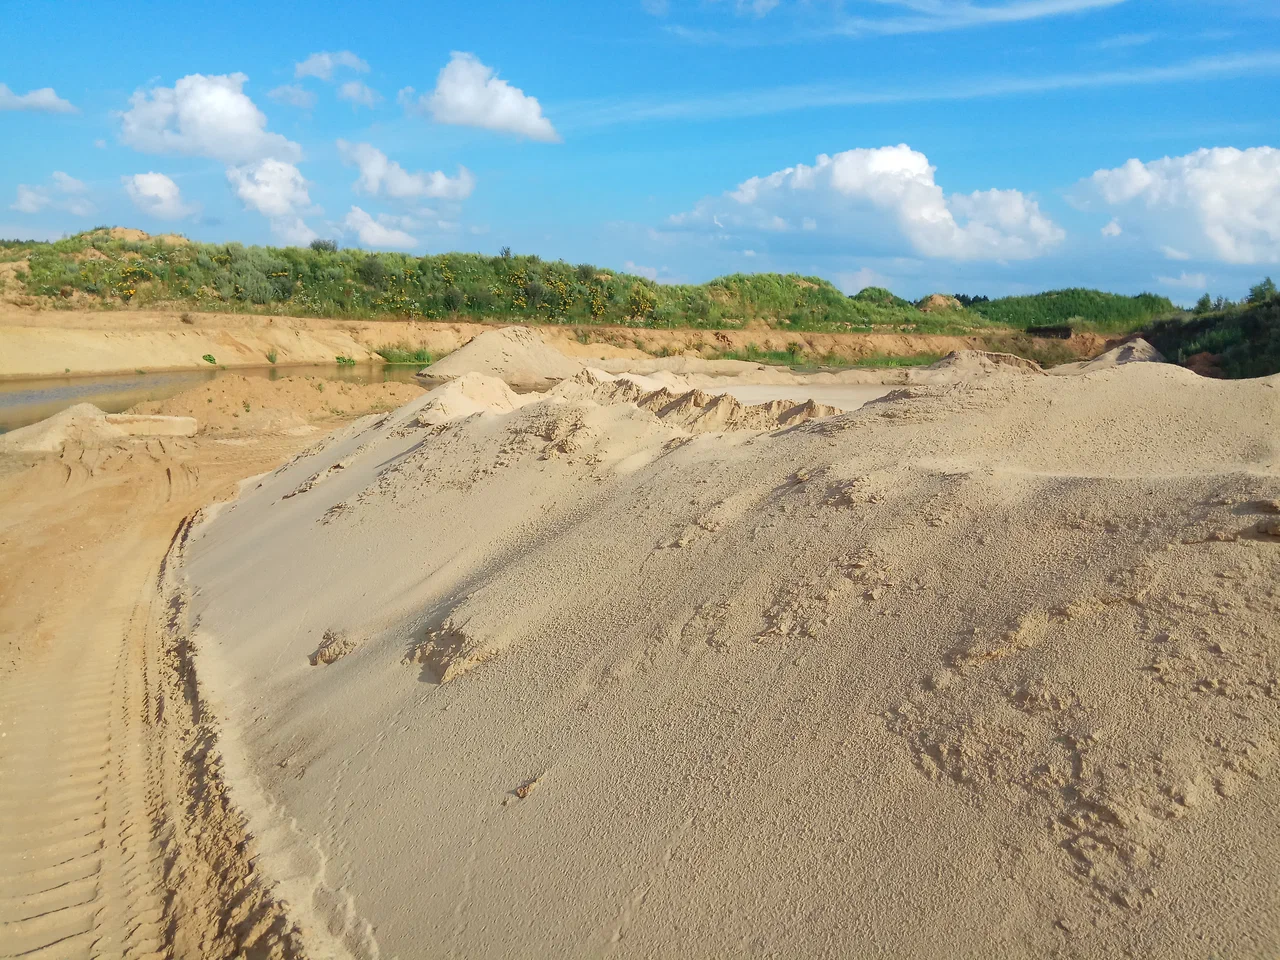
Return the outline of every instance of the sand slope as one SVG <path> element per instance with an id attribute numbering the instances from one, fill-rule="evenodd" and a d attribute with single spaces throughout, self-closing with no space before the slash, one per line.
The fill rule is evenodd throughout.
<path id="1" fill-rule="evenodd" d="M 910 383 L 854 412 L 777 427 L 696 432 L 686 420 L 583 382 L 519 404 L 476 397 L 458 419 L 420 416 L 442 393 L 353 426 L 270 476 L 195 534 L 185 559 L 202 668 L 226 718 L 224 737 L 270 872 L 282 877 L 312 939 L 356 956 L 521 956 L 1268 957 L 1280 936 L 1280 772 L 1280 665 L 1273 639 L 1279 622 L 1280 379 L 1216 383 L 1164 364 L 1136 363 L 1068 379 L 1011 370 L 951 383 Z M 328 663 L 320 650 L 337 638 L 344 654 Z"/>

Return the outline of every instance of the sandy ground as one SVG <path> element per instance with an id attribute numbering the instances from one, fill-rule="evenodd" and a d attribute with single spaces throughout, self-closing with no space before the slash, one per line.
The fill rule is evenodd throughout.
<path id="1" fill-rule="evenodd" d="M 192 323 L 184 323 L 179 310 L 27 309 L 0 302 L 0 378 L 208 368 L 206 353 L 224 366 L 265 366 L 271 353 L 279 365 L 330 363 L 339 355 L 374 361 L 377 348 L 394 344 L 427 349 L 437 357 L 458 349 L 494 326 L 467 322 L 427 321 L 360 321 L 217 313 L 185 313 Z M 770 330 L 761 323 L 742 330 L 717 331 L 606 327 L 576 328 L 552 325 L 538 327 L 539 334 L 566 355 L 590 359 L 644 359 L 660 353 L 695 356 L 756 347 L 767 350 L 785 350 L 798 343 L 813 357 L 835 353 L 852 360 L 873 355 L 905 356 L 922 353 L 944 354 L 952 350 L 990 348 L 981 338 L 910 334 L 826 334 Z M 1103 337 L 1082 334 L 1067 344 L 1077 356 L 1088 359 L 1103 349 Z"/>
<path id="2" fill-rule="evenodd" d="M 66 442 L 59 451 L 0 453 L 0 955 L 39 957 L 291 957 L 301 955 L 293 925 L 253 868 L 240 815 L 228 801 L 215 744 L 216 728 L 197 691 L 174 564 L 191 515 L 213 500 L 234 494 L 240 479 L 272 469 L 338 422 L 323 405 L 291 402 L 288 432 L 261 424 L 262 429 L 237 431 L 207 419 L 196 437 L 119 437 L 121 418 L 97 426 L 90 415 L 44 430 Z M 349 394 L 347 414 L 386 408 L 382 390 L 370 390 L 361 406 Z M 421 392 L 399 383 L 396 403 Z M 248 399 L 269 401 L 260 391 Z"/>
<path id="3" fill-rule="evenodd" d="M 24 436 L 63 439 L 60 453 L 0 451 L 0 955 L 321 957 L 514 956 L 1272 957 L 1280 938 L 1280 667 L 1273 641 L 1280 615 L 1280 378 L 1221 383 L 1157 362 L 1133 345 L 1055 377 L 1013 358 L 962 353 L 931 369 L 813 375 L 626 356 L 540 368 L 546 393 L 514 392 L 493 370 L 519 384 L 538 374 L 542 346 L 497 331 L 457 352 L 449 381 L 426 395 L 402 383 L 359 388 L 227 377 L 134 414 L 197 419 L 195 436 L 100 437 L 91 415 Z"/>
<path id="4" fill-rule="evenodd" d="M 856 411 L 836 416 L 803 403 L 747 407 L 677 384 L 579 374 L 539 397 L 471 371 L 393 414 L 354 425 L 263 480 L 193 533 L 182 557 L 201 671 L 225 728 L 229 764 L 263 856 L 308 941 L 334 956 L 516 956 L 1273 957 L 1280 934 L 1279 664 L 1272 639 L 1280 619 L 1280 379 L 1218 383 L 1160 363 L 1132 363 L 1059 378 L 980 357 L 960 357 Z"/>

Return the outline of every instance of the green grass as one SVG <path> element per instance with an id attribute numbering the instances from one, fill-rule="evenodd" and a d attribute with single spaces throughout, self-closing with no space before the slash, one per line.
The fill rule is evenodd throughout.
<path id="1" fill-rule="evenodd" d="M 1068 325 L 1074 329 L 1105 333 L 1126 333 L 1134 331 L 1159 318 L 1174 315 L 1179 309 L 1167 298 L 1148 293 L 1126 296 L 1079 288 L 1072 288 L 1025 296 L 1005 297 L 974 305 L 973 309 L 992 322 L 1025 330 L 1030 327 Z"/>
<path id="2" fill-rule="evenodd" d="M 374 351 L 388 364 L 404 364 L 429 365 L 432 361 L 432 357 L 429 351 L 424 348 L 412 348 L 405 344 L 392 344 L 378 348 Z"/>
<path id="3" fill-rule="evenodd" d="M 253 246 L 121 240 L 100 229 L 50 243 L 0 239 L 0 262 L 27 259 L 29 268 L 13 274 L 28 294 L 63 303 L 62 293 L 79 290 L 107 309 L 131 305 L 187 310 L 362 319 L 448 319 L 660 328 L 738 329 L 761 322 L 771 330 L 840 333 L 984 334 L 1010 328 L 1065 324 L 1107 333 L 1132 331 L 1177 311 L 1169 300 L 1149 294 L 1130 297 L 1077 288 L 975 303 L 973 307 L 925 313 L 885 288 L 867 288 L 850 297 L 819 277 L 790 274 L 732 274 L 698 285 L 667 285 L 589 265 L 515 255 L 491 257 L 461 252 L 427 256 L 345 249 Z"/>
<path id="4" fill-rule="evenodd" d="M 114 239 L 105 231 L 93 231 L 55 242 L 0 241 L 0 260 L 28 259 L 29 269 L 16 275 L 28 294 L 56 298 L 65 287 L 97 298 L 102 307 L 145 306 L 183 310 L 253 312 L 277 315 L 378 319 L 455 319 L 660 328 L 737 329 L 759 320 L 773 329 L 805 331 L 966 333 L 991 326 L 989 320 L 970 310 L 925 315 L 900 298 L 848 297 L 822 278 L 780 274 L 730 275 L 699 285 L 660 285 L 645 278 L 531 256 L 492 257 L 457 253 L 418 257 L 398 253 L 191 243 L 172 246 L 153 239 L 137 242 Z"/>
<path id="5" fill-rule="evenodd" d="M 278 361 L 278 354 L 276 350 L 272 349 L 266 353 L 266 358 L 269 363 L 273 365 Z"/>

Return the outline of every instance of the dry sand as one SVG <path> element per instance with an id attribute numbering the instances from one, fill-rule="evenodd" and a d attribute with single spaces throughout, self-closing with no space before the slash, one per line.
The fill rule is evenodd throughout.
<path id="1" fill-rule="evenodd" d="M 0 439 L 0 955 L 68 959 L 93 957 L 290 958 L 303 956 L 293 925 L 256 870 L 240 814 L 227 797 L 216 747 L 216 720 L 202 699 L 185 637 L 183 593 L 175 579 L 176 563 L 191 515 L 207 503 L 236 493 L 239 481 L 277 466 L 338 421 L 329 408 L 290 395 L 288 382 L 245 381 L 243 393 L 231 378 L 217 382 L 220 398 L 277 408 L 290 403 L 290 430 L 248 430 L 232 415 L 193 436 L 155 435 L 157 426 L 191 434 L 196 425 L 184 417 L 104 416 L 94 408 L 80 408 Z M 386 407 L 387 391 L 370 387 L 344 391 L 345 403 L 358 412 Z M 173 412 L 211 407 L 203 389 L 161 405 Z M 391 399 L 397 403 L 422 391 L 399 383 Z"/>
<path id="2" fill-rule="evenodd" d="M 522 395 L 472 372 L 393 412 L 357 422 L 258 482 L 195 531 L 178 558 L 190 589 L 185 618 L 222 732 L 227 765 L 270 873 L 317 956 L 515 956 L 1272 957 L 1280 940 L 1280 665 L 1273 640 L 1280 621 L 1280 379 L 1218 383 L 1161 363 L 1129 363 L 1068 378 L 961 354 L 848 414 L 787 402 L 751 410 L 684 383 L 576 373 L 544 396 Z"/>

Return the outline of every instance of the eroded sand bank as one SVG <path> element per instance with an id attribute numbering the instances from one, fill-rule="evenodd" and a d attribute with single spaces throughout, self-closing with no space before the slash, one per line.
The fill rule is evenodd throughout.
<path id="1" fill-rule="evenodd" d="M 798 402 L 753 409 L 675 384 L 574 375 L 545 395 L 520 395 L 472 373 L 397 411 L 350 426 L 257 484 L 193 535 L 184 560 L 202 669 L 226 724 L 253 824 L 315 943 L 356 956 L 721 956 L 1265 956 L 1280 937 L 1277 625 L 1280 564 L 1280 379 L 1219 383 L 1164 364 L 1135 363 L 1064 378 L 966 357 L 843 415 Z"/>

